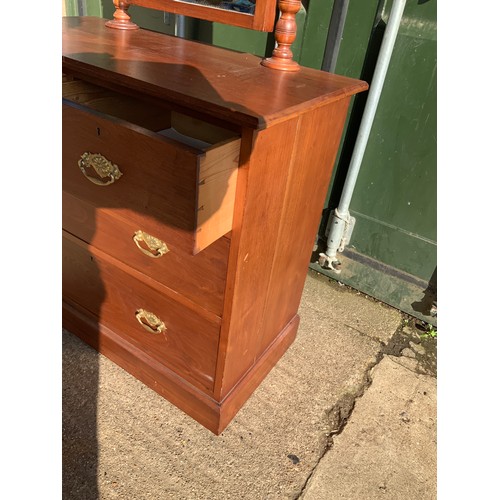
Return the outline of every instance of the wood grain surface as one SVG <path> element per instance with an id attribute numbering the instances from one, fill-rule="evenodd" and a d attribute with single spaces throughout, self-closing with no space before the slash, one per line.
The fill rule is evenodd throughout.
<path id="1" fill-rule="evenodd" d="M 306 276 L 331 175 L 349 103 L 349 98 L 315 110 L 301 117 L 296 138 L 296 145 L 293 158 L 288 167 L 288 176 L 284 195 L 280 220 L 277 229 L 277 244 L 270 269 L 269 283 L 261 330 L 254 341 L 259 344 L 257 357 L 274 341 L 276 331 L 280 331 L 295 315 L 299 307 Z M 322 126 L 316 127 L 319 122 Z"/>
<path id="2" fill-rule="evenodd" d="M 201 424 L 217 435 L 220 431 L 220 405 L 206 393 L 198 389 L 142 349 L 100 322 L 99 318 L 90 314 L 76 304 L 65 301 L 62 305 L 63 326 L 70 332 L 76 335 L 88 344 L 139 380 L 181 409 Z"/>
<path id="3" fill-rule="evenodd" d="M 232 388 L 256 361 L 259 346 L 257 341 L 261 326 L 274 254 L 279 243 L 277 231 L 282 212 L 288 174 L 288 167 L 294 154 L 293 145 L 297 131 L 299 117 L 257 133 L 249 129 L 243 132 L 242 142 L 241 165 L 238 180 L 234 218 L 221 335 L 221 343 L 216 382 L 216 397 L 223 399 Z"/>
<path id="4" fill-rule="evenodd" d="M 178 145 L 153 133 L 123 121 L 95 112 L 66 101 L 63 105 L 63 186 L 67 191 L 100 207 L 127 207 L 140 216 L 154 218 L 180 230 L 193 231 L 195 227 L 196 209 L 197 173 L 200 152 L 186 146 Z M 78 166 L 81 155 L 86 152 L 98 153 L 118 166 L 123 175 L 114 183 L 105 187 L 97 186 L 84 177 Z"/>
<path id="5" fill-rule="evenodd" d="M 146 225 L 139 226 L 123 215 L 121 209 L 107 208 L 98 208 L 63 191 L 62 200 L 63 204 L 62 221 L 65 230 L 144 274 L 149 276 L 182 296 L 178 300 L 188 299 L 197 305 L 220 316 L 222 312 L 230 239 L 220 238 L 205 250 L 193 256 L 190 250 L 191 240 L 180 242 L 178 237 L 167 230 L 158 235 L 153 229 Z M 166 254 L 158 258 L 151 258 L 140 251 L 133 240 L 134 234 L 138 229 L 154 236 L 163 238 L 169 250 Z"/>
<path id="6" fill-rule="evenodd" d="M 220 144 L 209 147 L 207 151 L 199 150 L 171 140 L 129 122 L 92 110 L 66 100 L 63 106 L 63 186 L 66 191 L 99 207 L 125 208 L 128 212 L 128 217 L 140 226 L 160 225 L 157 235 L 166 232 L 190 234 L 190 252 L 196 254 L 231 230 L 240 143 L 240 139 L 229 139 Z M 87 152 L 101 154 L 108 160 L 117 165 L 123 175 L 109 186 L 97 186 L 84 177 L 78 166 L 81 155 Z"/>
<path id="7" fill-rule="evenodd" d="M 248 153 L 242 152 L 242 167 L 239 178 L 239 188 L 244 194 L 237 194 L 237 200 L 229 261 L 226 299 L 221 332 L 221 352 L 219 357 L 215 391 L 216 397 L 224 398 L 259 358 L 276 337 L 297 313 L 316 233 L 344 122 L 349 100 L 345 99 L 254 134 L 254 142 Z M 317 129 L 316 123 L 326 123 L 326 127 Z M 248 144 L 245 134 L 243 143 Z M 269 165 L 276 166 L 271 171 Z"/>
<path id="8" fill-rule="evenodd" d="M 262 66 L 261 58 L 145 30 L 120 31 L 106 28 L 103 19 L 90 17 L 63 18 L 63 71 L 110 88 L 120 89 L 126 93 L 140 94 L 176 104 L 229 122 L 256 128 L 264 128 L 327 103 L 341 99 L 367 89 L 365 82 L 308 68 L 292 73 L 271 70 Z"/>
<path id="9" fill-rule="evenodd" d="M 64 232 L 63 237 L 63 295 L 65 299 L 76 303 L 98 318 L 100 322 L 155 359 L 180 375 L 197 387 L 209 393 L 213 391 L 213 385 L 219 336 L 220 320 L 213 315 L 189 308 L 165 293 L 158 293 L 158 286 L 153 287 L 151 281 L 130 269 L 110 256 Z M 153 313 L 165 323 L 167 330 L 163 333 L 153 334 L 144 329 L 136 318 L 136 312 L 141 309 Z"/>

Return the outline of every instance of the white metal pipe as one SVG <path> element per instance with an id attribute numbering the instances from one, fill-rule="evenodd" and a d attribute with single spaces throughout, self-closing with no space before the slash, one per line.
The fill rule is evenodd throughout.
<path id="1" fill-rule="evenodd" d="M 186 38 L 186 17 L 182 15 L 178 15 L 176 16 L 175 35 L 178 37 L 182 38 Z"/>
<path id="2" fill-rule="evenodd" d="M 335 212 L 328 239 L 328 246 L 326 256 L 330 268 L 332 261 L 336 261 L 336 253 L 343 250 L 342 240 L 349 218 L 349 208 L 370 133 L 391 57 L 405 6 L 407 0 L 394 0 L 389 17 L 377 61 L 367 100 L 347 174 L 338 207 Z"/>

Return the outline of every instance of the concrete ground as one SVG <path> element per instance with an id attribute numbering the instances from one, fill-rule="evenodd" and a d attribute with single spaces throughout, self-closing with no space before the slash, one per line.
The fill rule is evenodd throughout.
<path id="1" fill-rule="evenodd" d="M 436 499 L 436 339 L 422 339 L 420 331 L 398 311 L 373 300 L 310 270 L 300 308 L 301 323 L 296 341 L 220 436 L 216 437 L 151 390 L 67 332 L 63 332 L 63 496 L 64 500 L 107 499 L 191 499 L 202 500 L 245 499 L 363 500 L 388 499 L 423 500 Z"/>

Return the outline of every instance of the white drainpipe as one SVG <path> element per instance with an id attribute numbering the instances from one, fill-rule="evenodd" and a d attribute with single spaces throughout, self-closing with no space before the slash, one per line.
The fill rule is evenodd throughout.
<path id="1" fill-rule="evenodd" d="M 327 248 L 326 253 L 320 253 L 319 264 L 340 274 L 340 263 L 337 258 L 337 252 L 343 252 L 345 245 L 349 242 L 355 220 L 349 213 L 349 207 L 372 126 L 388 68 L 405 6 L 407 0 L 394 0 L 382 42 L 362 119 L 338 207 L 331 214 L 332 219 L 329 228 Z"/>
<path id="2" fill-rule="evenodd" d="M 186 38 L 186 17 L 182 15 L 177 15 L 176 18 L 175 31 L 175 35 L 178 37 L 182 38 Z"/>

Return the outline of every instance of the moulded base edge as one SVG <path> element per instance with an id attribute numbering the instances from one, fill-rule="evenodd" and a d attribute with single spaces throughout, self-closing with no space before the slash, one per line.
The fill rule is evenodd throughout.
<path id="1" fill-rule="evenodd" d="M 215 434 L 220 435 L 254 391 L 293 342 L 297 332 L 300 317 L 296 315 L 280 333 L 251 369 L 238 383 L 223 401 L 219 402 L 197 389 L 163 365 L 129 343 L 106 326 L 99 324 L 98 320 L 63 301 L 63 327 L 80 338 L 85 342 L 159 394 Z"/>

